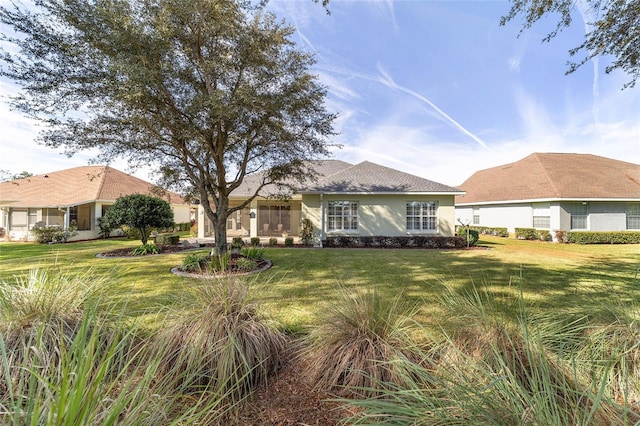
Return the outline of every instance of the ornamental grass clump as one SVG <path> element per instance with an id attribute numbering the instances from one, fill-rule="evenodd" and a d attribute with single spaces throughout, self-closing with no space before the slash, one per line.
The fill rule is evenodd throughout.
<path id="1" fill-rule="evenodd" d="M 0 284 L 0 334 L 6 349 L 18 364 L 22 364 L 33 355 L 33 342 L 38 341 L 37 351 L 41 361 L 37 366 L 44 371 L 54 368 L 59 359 L 61 348 L 74 338 L 82 318 L 85 307 L 95 293 L 100 284 L 100 280 L 94 278 L 90 272 L 83 274 L 66 274 L 38 269 L 32 269 L 26 277 L 19 277 L 12 283 L 4 281 Z"/>
<path id="2" fill-rule="evenodd" d="M 377 394 L 381 386 L 388 384 L 401 383 L 406 379 L 403 364 L 397 361 L 401 359 L 417 360 L 413 338 L 415 328 L 412 318 L 416 312 L 416 307 L 406 303 L 402 297 L 385 298 L 378 291 L 369 289 L 363 290 L 340 288 L 338 300 L 322 310 L 309 332 L 302 354 L 308 365 L 307 378 L 320 388 L 346 396 L 358 396 L 363 397 Z"/>
<path id="3" fill-rule="evenodd" d="M 231 390 L 234 398 L 241 399 L 254 387 L 265 382 L 269 374 L 273 372 L 282 364 L 287 339 L 272 323 L 259 314 L 257 301 L 253 297 L 254 286 L 238 277 L 223 276 L 210 278 L 203 284 L 192 289 L 188 297 L 194 302 L 193 314 L 181 316 L 158 336 L 157 345 L 162 355 L 165 379 L 173 380 L 175 385 L 196 392 L 205 387 L 225 391 Z"/>
<path id="4" fill-rule="evenodd" d="M 480 294 L 475 289 L 462 295 L 448 288 L 441 300 L 446 313 L 443 318 L 456 317 L 456 333 L 446 331 L 436 347 L 437 356 L 425 356 L 425 365 L 402 361 L 410 372 L 404 384 L 385 388 L 382 395 L 387 397 L 350 402 L 361 409 L 348 424 L 365 424 L 376 423 L 418 425 L 446 424 L 493 425 L 542 425 L 633 424 L 640 419 L 631 409 L 607 396 L 607 373 L 596 378 L 586 376 L 577 365 L 581 362 L 573 348 L 573 340 L 566 348 L 560 343 L 566 335 L 577 336 L 583 331 L 581 321 L 553 323 L 542 317 L 531 317 L 521 305 L 515 325 L 509 325 L 486 313 L 495 311 L 488 293 Z M 446 325 L 442 330 L 451 330 Z"/>
<path id="5" fill-rule="evenodd" d="M 608 396 L 628 406 L 635 407 L 640 413 L 640 326 L 638 319 L 640 313 L 635 307 L 629 308 L 613 302 L 600 313 L 591 313 L 587 316 L 588 320 L 581 334 L 583 338 L 577 352 L 577 357 L 580 361 L 579 365 L 587 376 L 595 382 L 606 381 L 606 390 Z"/>

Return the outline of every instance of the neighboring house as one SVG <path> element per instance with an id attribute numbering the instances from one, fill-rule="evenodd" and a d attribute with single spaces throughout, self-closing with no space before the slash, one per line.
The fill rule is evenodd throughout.
<path id="1" fill-rule="evenodd" d="M 315 242 L 322 241 L 328 235 L 395 236 L 408 235 L 432 235 L 455 236 L 455 221 L 454 196 L 464 194 L 458 189 L 366 161 L 355 165 L 337 160 L 325 160 L 311 163 L 318 176 L 316 181 L 298 186 L 296 191 L 287 198 L 279 197 L 277 186 L 266 187 L 247 207 L 232 214 L 227 223 L 228 236 L 266 237 L 299 236 L 302 220 L 309 219 L 313 225 Z M 255 189 L 262 176 L 258 174 L 247 177 L 239 188 L 233 192 L 230 201 L 231 207 L 241 205 Z M 199 237 L 211 236 L 213 227 L 200 206 L 199 215 Z"/>
<path id="2" fill-rule="evenodd" d="M 456 197 L 456 217 L 477 226 L 507 227 L 511 233 L 518 227 L 555 231 L 583 230 L 604 231 L 640 230 L 640 165 L 588 154 L 550 153 L 535 153 L 519 161 L 477 172 L 460 186 L 467 194 Z"/>
<path id="3" fill-rule="evenodd" d="M 96 239 L 99 235 L 98 220 L 117 198 L 125 195 L 138 194 L 152 195 L 163 199 L 171 204 L 176 223 L 190 222 L 190 206 L 178 195 L 164 190 L 150 183 L 107 166 L 84 166 L 0 183 L 0 225 L 5 231 L 5 237 L 14 240 L 33 240 L 31 231 L 34 226 L 57 226 L 68 228 L 71 222 L 77 225 L 78 234 L 69 240 Z"/>

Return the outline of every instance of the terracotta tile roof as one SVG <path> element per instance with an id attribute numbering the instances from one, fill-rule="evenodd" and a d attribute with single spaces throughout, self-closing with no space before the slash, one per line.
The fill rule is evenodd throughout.
<path id="1" fill-rule="evenodd" d="M 321 179 L 308 187 L 301 190 L 302 193 L 328 192 L 339 193 L 400 193 L 411 192 L 424 193 L 428 192 L 437 193 L 461 193 L 462 191 L 458 189 L 394 169 L 379 165 L 371 162 L 365 161 Z"/>
<path id="2" fill-rule="evenodd" d="M 516 162 L 476 172 L 460 186 L 467 194 L 456 198 L 456 205 L 502 201 L 548 199 L 640 199 L 640 165 L 588 154 L 552 153 L 534 153 Z"/>
<path id="3" fill-rule="evenodd" d="M 5 205 L 13 207 L 52 207 L 71 206 L 96 201 L 115 201 L 119 196 L 134 194 L 142 194 L 158 196 L 174 204 L 181 204 L 185 201 L 177 194 L 163 190 L 152 184 L 108 166 L 83 166 L 6 182 L 0 182 L 0 205 Z"/>

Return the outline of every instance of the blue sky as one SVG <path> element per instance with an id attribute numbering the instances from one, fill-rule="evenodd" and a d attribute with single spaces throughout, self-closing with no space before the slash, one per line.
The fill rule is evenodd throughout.
<path id="1" fill-rule="evenodd" d="M 340 114 L 335 126 L 339 134 L 334 141 L 344 147 L 334 152 L 335 158 L 355 163 L 368 160 L 450 185 L 459 185 L 475 171 L 518 160 L 534 152 L 566 152 L 589 153 L 640 163 L 640 87 L 621 90 L 628 77 L 620 72 L 605 75 L 606 57 L 589 62 L 576 72 L 566 77 L 568 50 L 579 45 L 584 34 L 589 11 L 577 5 L 574 24 L 549 43 L 541 41 L 556 23 L 552 18 L 520 34 L 521 22 L 499 26 L 500 17 L 508 12 L 510 4 L 506 1 L 330 0 L 330 15 L 310 0 L 270 0 L 269 9 L 298 29 L 293 39 L 302 48 L 314 53 L 318 59 L 313 71 L 328 89 L 327 108 Z M 1 106 L 0 113 L 3 129 L 0 135 L 0 154 L 5 161 L 0 169 L 41 173 L 86 164 L 90 154 L 68 158 L 33 142 L 37 128 L 31 122 Z M 4 95 L 15 90 L 7 81 L 0 81 L 0 90 Z M 114 166 L 128 172 L 126 164 L 115 162 Z M 134 174 L 147 178 L 147 171 L 140 170 Z"/>

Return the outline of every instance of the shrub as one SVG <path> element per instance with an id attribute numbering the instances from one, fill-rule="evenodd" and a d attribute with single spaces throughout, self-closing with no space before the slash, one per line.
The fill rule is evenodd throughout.
<path id="1" fill-rule="evenodd" d="M 394 237 L 380 236 L 327 236 L 323 243 L 323 247 L 340 247 L 344 248 L 348 247 L 361 248 L 398 248 L 402 247 L 415 248 L 436 248 L 441 249 L 448 248 L 462 248 L 466 247 L 466 242 L 464 238 L 460 237 L 426 236 L 417 235 L 419 236 L 398 236 Z"/>
<path id="2" fill-rule="evenodd" d="M 269 238 L 269 246 L 277 246 L 278 244 L 278 239 L 274 237 L 270 237 L 272 238 Z"/>
<path id="3" fill-rule="evenodd" d="M 570 231 L 567 235 L 567 240 L 569 243 L 584 244 L 640 244 L 640 231 L 616 231 L 606 232 L 584 231 Z"/>
<path id="4" fill-rule="evenodd" d="M 310 381 L 326 390 L 348 396 L 353 395 L 368 396 L 377 394 L 382 383 L 402 383 L 406 372 L 397 363 L 400 358 L 416 359 L 413 351 L 414 343 L 411 337 L 414 331 L 411 319 L 417 311 L 415 306 L 409 305 L 401 295 L 393 298 L 384 298 L 374 290 L 362 290 L 341 288 L 338 294 L 338 300 L 322 310 L 306 338 L 307 348 L 302 355 L 308 364 L 306 374 Z"/>
<path id="5" fill-rule="evenodd" d="M 252 246 L 259 246 L 260 244 L 260 238 L 258 237 L 251 237 L 250 241 Z"/>
<path id="6" fill-rule="evenodd" d="M 131 253 L 135 256 L 140 256 L 160 253 L 161 251 L 160 247 L 152 243 L 146 243 L 148 244 L 143 244 L 133 249 Z"/>
<path id="7" fill-rule="evenodd" d="M 179 235 L 173 234 L 158 234 L 155 238 L 155 243 L 158 244 L 178 245 L 180 239 Z"/>
<path id="8" fill-rule="evenodd" d="M 143 245 L 147 243 L 148 238 L 151 228 L 173 228 L 174 224 L 173 219 L 174 215 L 170 205 L 164 200 L 146 195 L 138 194 L 133 194 L 117 198 L 115 202 L 105 213 L 102 217 L 101 225 L 108 229 L 114 229 L 124 225 L 136 229 Z"/>
<path id="9" fill-rule="evenodd" d="M 509 233 L 507 227 L 497 227 L 475 226 L 469 226 L 469 230 L 470 229 L 477 231 L 482 235 L 489 235 L 503 237 L 509 237 Z"/>
<path id="10" fill-rule="evenodd" d="M 183 260 L 181 265 L 181 269 L 188 272 L 200 272 L 205 270 L 208 262 L 208 256 L 203 253 L 191 253 L 186 256 Z"/>
<path id="11" fill-rule="evenodd" d="M 537 230 L 533 228 L 515 228 L 515 235 L 516 239 L 529 240 L 540 240 L 540 238 Z"/>
<path id="12" fill-rule="evenodd" d="M 284 243 L 285 247 L 292 247 L 294 242 L 294 241 L 293 237 L 287 237 L 284 239 Z"/>
<path id="13" fill-rule="evenodd" d="M 41 244 L 54 243 L 63 243 L 67 241 L 70 237 L 77 235 L 76 226 L 71 226 L 67 229 L 57 226 L 36 226 L 31 231 L 35 236 L 37 242 Z"/>
<path id="14" fill-rule="evenodd" d="M 543 241 L 547 242 L 552 241 L 552 237 L 550 232 L 546 230 L 538 230 L 537 233 L 540 240 Z"/>
<path id="15" fill-rule="evenodd" d="M 300 238 L 303 244 L 308 245 L 312 244 L 313 238 L 313 227 L 312 223 L 310 219 L 306 218 L 307 219 L 303 219 L 300 234 Z"/>
<path id="16" fill-rule="evenodd" d="M 219 272 L 227 270 L 230 263 L 230 253 L 226 253 L 221 255 L 221 254 L 214 255 L 209 257 L 208 271 L 213 272 Z"/>
<path id="17" fill-rule="evenodd" d="M 465 240 L 465 244 L 467 244 L 470 246 L 475 246 L 479 239 L 479 231 L 470 228 L 468 229 L 465 227 L 459 227 L 457 231 L 457 235 Z"/>
<path id="18" fill-rule="evenodd" d="M 236 259 L 236 267 L 238 271 L 242 271 L 247 272 L 255 270 L 257 266 L 257 262 L 254 260 L 250 258 L 244 257 L 240 257 Z"/>
<path id="19" fill-rule="evenodd" d="M 246 247 L 242 249 L 242 255 L 248 258 L 253 259 L 262 259 L 265 251 L 264 248 L 259 247 L 255 246 L 250 246 L 252 247 Z"/>
<path id="20" fill-rule="evenodd" d="M 233 396 L 239 399 L 257 385 L 264 383 L 268 375 L 273 372 L 282 364 L 286 341 L 285 336 L 259 314 L 257 301 L 253 298 L 251 285 L 236 277 L 220 277 L 212 279 L 204 285 L 191 288 L 188 300 L 194 301 L 193 313 L 176 319 L 174 324 L 164 329 L 157 340 L 158 352 L 161 356 L 160 364 L 163 368 L 163 376 L 185 389 L 198 392 L 205 386 L 220 390 L 234 389 Z"/>
<path id="21" fill-rule="evenodd" d="M 555 231 L 554 232 L 556 241 L 559 243 L 563 243 L 567 242 L 566 237 L 566 232 L 562 230 L 557 230 Z"/>
<path id="22" fill-rule="evenodd" d="M 449 288 L 442 299 L 446 314 L 442 318 L 457 317 L 458 323 L 455 334 L 448 334 L 428 352 L 422 352 L 423 365 L 400 358 L 399 363 L 409 370 L 406 383 L 382 388 L 381 397 L 360 401 L 348 401 L 358 408 L 348 424 L 548 424 L 561 425 L 590 424 L 633 424 L 639 419 L 628 400 L 617 399 L 620 403 L 607 395 L 605 388 L 610 376 L 609 357 L 599 353 L 584 364 L 564 339 L 568 335 L 575 336 L 585 329 L 580 323 L 572 322 L 569 326 L 529 315 L 521 310 L 517 327 L 509 328 L 488 314 L 493 309 L 485 304 L 491 297 L 480 295 L 476 289 L 462 295 Z M 586 377 L 578 370 L 582 365 L 589 371 L 594 360 L 606 368 L 598 376 Z"/>
<path id="23" fill-rule="evenodd" d="M 191 224 L 190 231 L 190 236 L 195 237 L 199 236 L 198 235 L 198 226 L 197 222 L 192 225 Z"/>

